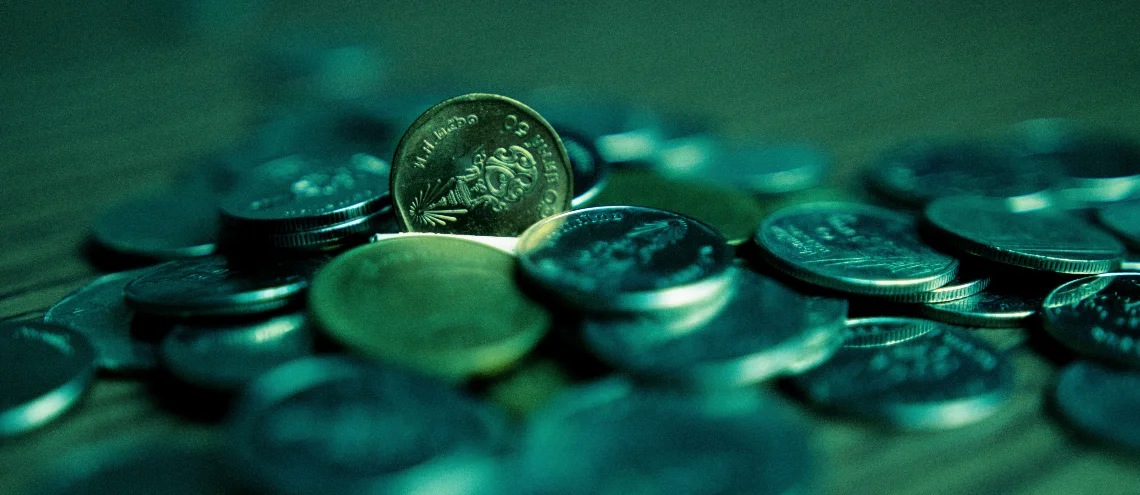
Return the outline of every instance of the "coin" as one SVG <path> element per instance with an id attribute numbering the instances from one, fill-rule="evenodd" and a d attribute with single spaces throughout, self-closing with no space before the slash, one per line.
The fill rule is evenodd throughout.
<path id="1" fill-rule="evenodd" d="M 57 461 L 57 466 L 37 484 L 43 489 L 35 492 L 47 495 L 148 495 L 160 493 L 170 495 L 225 495 L 237 492 L 237 487 L 230 484 L 222 465 L 213 449 L 184 442 L 172 442 L 156 439 L 145 439 L 136 437 L 128 440 L 113 440 L 84 446 L 69 452 Z"/>
<path id="2" fill-rule="evenodd" d="M 948 141 L 925 139 L 906 143 L 884 154 L 868 176 L 869 183 L 875 191 L 894 201 L 913 207 L 921 207 L 938 198 L 962 195 L 975 195 L 1007 199 L 1014 204 L 1026 209 L 1051 204 L 1051 189 L 1060 181 L 1060 169 L 1022 157 L 1011 147 L 972 141 Z"/>
<path id="3" fill-rule="evenodd" d="M 672 140 L 664 144 L 657 159 L 664 174 L 724 183 L 755 194 L 772 195 L 804 190 L 821 184 L 831 167 L 832 161 L 825 151 L 815 145 L 802 143 L 733 145 L 722 141 L 701 136 Z"/>
<path id="4" fill-rule="evenodd" d="M 664 119 L 648 109 L 627 104 L 613 97 L 600 94 L 585 88 L 562 86 L 552 86 L 537 90 L 528 95 L 527 99 L 535 109 L 555 124 L 593 137 L 595 147 L 606 162 L 618 164 L 643 160 L 652 157 L 666 137 Z"/>
<path id="5" fill-rule="evenodd" d="M 470 94 L 449 99 L 431 108 L 413 123 L 399 143 L 393 162 L 391 189 L 397 218 L 402 231 L 508 236 L 517 235 L 535 222 L 569 209 L 573 196 L 572 172 L 569 159 L 558 135 L 542 117 L 521 103 L 502 96 L 486 94 Z"/>
<path id="6" fill-rule="evenodd" d="M 321 228 L 295 233 L 272 234 L 244 232 L 240 234 L 232 233 L 229 237 L 229 248 L 232 253 L 252 254 L 257 255 L 268 250 L 282 252 L 287 249 L 293 252 L 312 252 L 337 249 L 352 244 L 363 243 L 369 236 L 380 233 L 392 233 L 398 230 L 390 207 L 385 207 L 378 212 Z"/>
<path id="7" fill-rule="evenodd" d="M 140 312 L 162 316 L 187 317 L 259 313 L 284 307 L 296 301 L 308 287 L 311 274 L 323 263 L 323 259 L 275 262 L 264 265 L 240 265 L 219 256 L 173 261 L 157 266 L 155 270 L 128 283 L 123 290 L 128 305 Z"/>
<path id="8" fill-rule="evenodd" d="M 39 427 L 58 417 L 74 406 L 91 384 L 95 370 L 95 350 L 83 335 L 58 325 L 32 322 L 8 322 L 0 326 L 0 400 L 0 438 L 19 434 Z"/>
<path id="9" fill-rule="evenodd" d="M 707 224 L 723 235 L 730 245 L 739 245 L 750 239 L 764 213 L 757 201 L 742 191 L 720 183 L 690 179 L 668 178 L 652 171 L 630 170 L 613 171 L 605 189 L 591 203 L 596 206 L 615 205 L 629 205 L 663 209 L 692 217 Z"/>
<path id="10" fill-rule="evenodd" d="M 960 270 L 956 276 L 945 285 L 929 291 L 902 295 L 883 296 L 884 299 L 895 302 L 908 303 L 939 303 L 951 301 L 974 295 L 984 290 L 990 283 L 991 279 L 977 271 Z"/>
<path id="11" fill-rule="evenodd" d="M 440 382 L 409 373 L 379 368 L 347 357 L 305 357 L 275 368 L 257 379 L 243 391 L 230 418 L 230 452 L 239 470 L 261 492 L 297 494 L 326 493 L 483 493 L 479 488 L 492 480 L 490 455 L 502 447 L 506 424 L 501 412 L 472 400 Z"/>
<path id="12" fill-rule="evenodd" d="M 210 194 L 195 187 L 174 188 L 152 196 L 141 197 L 116 205 L 103 213 L 93 222 L 91 238 L 100 246 L 112 252 L 149 261 L 161 261 L 210 255 L 215 251 L 218 228 L 215 200 Z"/>
<path id="13" fill-rule="evenodd" d="M 1055 338 L 1067 347 L 1096 359 L 1130 367 L 1140 367 L 1140 273 L 1109 273 L 1075 280 L 1060 286 L 1046 297 L 1043 304 L 1043 316 L 1046 330 Z"/>
<path id="14" fill-rule="evenodd" d="M 822 365 L 794 378 L 795 383 L 812 401 L 828 408 L 910 430 L 947 429 L 977 422 L 991 415 L 1009 399 L 1013 385 L 1013 368 L 1008 358 L 962 330 L 944 325 L 893 344 L 842 348 Z M 891 319 L 871 318 L 851 321 L 850 325 L 911 324 L 905 319 Z M 920 320 L 915 325 L 928 325 Z"/>
<path id="15" fill-rule="evenodd" d="M 1033 159 L 1046 164 L 1059 164 L 1065 175 L 1060 187 L 1062 196 L 1075 206 L 1096 205 L 1140 197 L 1140 146 L 1122 137 L 1105 134 L 1073 132 L 1046 152 L 1030 155 Z"/>
<path id="16" fill-rule="evenodd" d="M 576 194 L 572 201 L 572 208 L 578 208 L 588 205 L 606 187 L 610 171 L 610 164 L 601 157 L 592 141 L 584 135 L 574 131 L 559 128 L 555 128 L 566 150 L 573 173 L 573 185 Z"/>
<path id="17" fill-rule="evenodd" d="M 640 311 L 692 305 L 713 298 L 728 286 L 735 271 L 731 264 L 732 254 L 722 236 L 700 221 L 667 211 L 631 206 L 612 206 L 581 209 L 556 216 L 534 225 L 520 236 L 516 247 L 521 273 L 555 297 L 573 307 L 604 311 Z"/>
<path id="18" fill-rule="evenodd" d="M 929 303 L 917 306 L 919 313 L 929 318 L 951 324 L 975 327 L 999 328 L 1025 326 L 1036 316 L 1043 300 L 1042 296 L 1023 293 L 1004 287 L 991 287 L 974 295 L 942 303 Z"/>
<path id="19" fill-rule="evenodd" d="M 1105 272 L 1117 268 L 1124 255 L 1124 247 L 1113 237 L 1064 212 L 1054 210 L 1014 211 L 1001 199 L 961 196 L 944 198 L 932 202 L 925 210 L 925 217 L 935 236 L 949 247 L 997 262 L 1026 268 L 1066 274 L 1092 274 Z"/>
<path id="20" fill-rule="evenodd" d="M 237 390 L 260 374 L 286 362 L 313 353 L 313 338 L 307 324 L 305 314 L 301 312 L 274 316 L 268 319 L 251 322 L 201 323 L 183 323 L 175 325 L 162 340 L 160 351 L 163 367 L 182 382 L 212 390 Z"/>
<path id="21" fill-rule="evenodd" d="M 48 310 L 44 317 L 44 322 L 66 327 L 86 336 L 96 351 L 96 361 L 99 368 L 112 371 L 132 371 L 152 369 L 156 363 L 154 344 L 134 338 L 131 331 L 135 313 L 124 301 L 124 287 L 137 278 L 152 272 L 153 268 L 149 267 L 105 275 L 74 291 Z"/>
<path id="22" fill-rule="evenodd" d="M 943 286 L 957 275 L 958 261 L 932 249 L 919 239 L 913 220 L 906 216 L 881 208 L 854 203 L 816 202 L 783 208 L 766 217 L 754 235 L 761 256 L 779 270 L 806 282 L 827 288 L 866 295 L 894 295 L 924 292 Z"/>
<path id="23" fill-rule="evenodd" d="M 551 315 L 547 310 L 526 297 L 515 284 L 514 258 L 500 250 L 475 242 L 442 236 L 416 235 L 388 239 L 351 250 L 336 258 L 316 275 L 310 297 L 310 310 L 318 326 L 334 340 L 354 352 L 375 359 L 418 370 L 427 374 L 453 380 L 498 372 L 521 358 L 535 346 L 551 325 Z"/>
<path id="24" fill-rule="evenodd" d="M 1109 204 L 1097 209 L 1097 220 L 1115 234 L 1133 249 L 1140 250 L 1140 201 L 1129 201 Z"/>
<path id="25" fill-rule="evenodd" d="M 855 348 L 878 347 L 897 344 L 923 335 L 941 326 L 936 322 L 914 318 L 890 317 L 871 317 L 854 319 L 845 322 L 845 327 L 842 333 L 844 347 Z"/>
<path id="26" fill-rule="evenodd" d="M 587 318 L 582 329 L 583 338 L 596 355 L 618 368 L 653 381 L 707 388 L 741 386 L 809 368 L 826 359 L 842 344 L 842 331 L 845 326 L 847 303 L 841 299 L 828 299 L 801 295 L 766 277 L 745 270 L 740 272 L 733 297 L 720 312 L 696 328 L 680 334 L 663 330 L 650 320 L 634 317 L 612 318 Z"/>
<path id="27" fill-rule="evenodd" d="M 1134 371 L 1114 369 L 1094 362 L 1078 361 L 1067 366 L 1061 371 L 1053 397 L 1058 410 L 1068 422 L 1084 433 L 1095 439 L 1113 444 L 1134 451 L 1140 450 L 1140 423 L 1134 413 L 1140 406 L 1140 375 Z"/>

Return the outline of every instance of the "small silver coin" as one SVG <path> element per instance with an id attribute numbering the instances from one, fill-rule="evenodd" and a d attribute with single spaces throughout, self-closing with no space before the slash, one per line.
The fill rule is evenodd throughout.
<path id="1" fill-rule="evenodd" d="M 592 141 L 584 135 L 575 131 L 555 128 L 562 141 L 571 165 L 575 195 L 571 203 L 573 208 L 580 208 L 585 206 L 605 188 L 609 174 L 610 164 L 601 157 Z"/>
<path id="2" fill-rule="evenodd" d="M 924 292 L 943 286 L 957 275 L 958 261 L 934 250 L 922 242 L 910 217 L 881 208 L 854 203 L 830 202 L 814 202 L 782 208 L 764 219 L 754 237 L 762 257 L 779 270 L 805 282 L 827 288 L 864 295 L 897 295 Z"/>
<path id="3" fill-rule="evenodd" d="M 1067 274 L 1092 274 L 1105 272 L 1117 268 L 1125 253 L 1124 246 L 1112 236 L 1063 211 L 1047 209 L 1020 212 L 1012 210 L 1007 202 L 997 199 L 965 196 L 940 198 L 932 203 L 925 209 L 925 218 L 937 236 L 946 246 L 996 262 L 1032 269 Z"/>
<path id="4" fill-rule="evenodd" d="M 105 275 L 74 291 L 47 311 L 44 317 L 45 322 L 70 328 L 86 336 L 96 351 L 98 368 L 111 371 L 134 371 L 153 369 L 156 363 L 156 350 L 154 344 L 132 337 L 132 323 L 136 312 L 125 303 L 124 287 L 135 279 L 155 271 L 152 267 L 138 269 Z"/>
<path id="5" fill-rule="evenodd" d="M 954 142 L 934 140 L 916 140 L 887 152 L 870 174 L 869 183 L 878 192 L 895 201 L 915 207 L 921 207 L 938 198 L 962 195 L 974 195 L 1006 199 L 1024 208 L 1044 206 L 1052 202 L 1052 189 L 1060 179 L 1060 169 L 1021 157 L 1012 147 L 975 142 Z"/>
<path id="6" fill-rule="evenodd" d="M 1000 328 L 1025 326 L 1036 317 L 1044 297 L 1039 295 L 1022 294 L 999 287 L 988 289 L 971 296 L 942 303 L 927 303 L 917 307 L 920 314 L 928 318 L 946 323 L 971 327 Z"/>
<path id="7" fill-rule="evenodd" d="M 321 259 L 269 263 L 256 266 L 236 265 L 219 256 L 173 261 L 155 267 L 154 271 L 129 282 L 124 289 L 125 300 L 134 310 L 159 316 L 188 317 L 245 314 L 264 312 L 284 307 L 298 300 L 307 288 L 312 275 L 325 260 Z"/>
<path id="8" fill-rule="evenodd" d="M 355 153 L 345 157 L 336 154 L 324 155 L 292 155 L 274 160 L 255 168 L 241 178 L 240 183 L 222 199 L 220 205 L 224 230 L 253 231 L 281 234 L 303 232 L 327 227 L 373 214 L 391 206 L 388 188 L 390 165 L 385 161 L 365 153 Z"/>
<path id="9" fill-rule="evenodd" d="M 1065 177 L 1060 187 L 1060 194 L 1073 206 L 1091 206 L 1140 197 L 1140 146 L 1126 139 L 1115 136 L 1086 132 L 1069 136 L 1063 141 L 1058 143 L 1048 152 L 1029 155 L 1035 160 L 1048 166 L 1056 163 L 1064 172 Z"/>
<path id="10" fill-rule="evenodd" d="M 160 194 L 133 199 L 110 208 L 97 218 L 92 227 L 92 238 L 99 245 L 112 252 L 145 259 L 163 261 L 190 257 L 207 256 L 215 252 L 218 227 L 216 202 L 211 194 L 200 187 L 190 187 L 168 190 Z"/>
<path id="11" fill-rule="evenodd" d="M 842 344 L 847 312 L 847 301 L 801 295 L 764 276 L 746 270 L 740 272 L 732 298 L 718 313 L 695 328 L 678 334 L 643 318 L 632 317 L 600 319 L 588 317 L 583 326 L 583 339 L 600 358 L 619 368 L 651 380 L 708 388 L 741 386 L 804 370 L 824 361 Z"/>
<path id="12" fill-rule="evenodd" d="M 343 357 L 306 357 L 275 368 L 252 382 L 240 397 L 230 420 L 231 446 L 234 459 L 257 489 L 274 493 L 302 494 L 325 493 L 480 493 L 483 484 L 493 482 L 489 459 L 503 444 L 506 416 L 432 379 L 399 371 L 380 369 L 371 364 Z"/>
<path id="13" fill-rule="evenodd" d="M 95 350 L 84 336 L 72 330 L 56 325 L 32 322 L 11 322 L 0 325 L 0 417 L 0 438 L 19 434 L 39 427 L 55 419 L 74 406 L 91 384 L 95 370 Z"/>
<path id="14" fill-rule="evenodd" d="M 1055 338 L 1067 347 L 1096 359 L 1130 367 L 1140 367 L 1140 273 L 1109 273 L 1075 280 L 1060 286 L 1046 297 L 1043 304 L 1043 318 L 1046 330 Z"/>
<path id="15" fill-rule="evenodd" d="M 1126 243 L 1131 249 L 1140 250 L 1140 201 L 1128 201 L 1109 204 L 1097 210 L 1097 217 L 1100 223 L 1106 227 Z"/>
<path id="16" fill-rule="evenodd" d="M 732 262 L 732 252 L 723 237 L 702 222 L 675 213 L 649 208 L 629 206 L 611 206 L 581 209 L 557 215 L 538 222 L 521 234 L 516 249 L 522 273 L 568 305 L 591 310 L 630 310 L 637 311 L 686 306 L 715 297 L 729 285 L 735 272 Z"/>
<path id="17" fill-rule="evenodd" d="M 893 302 L 908 303 L 939 303 L 957 300 L 977 294 L 989 286 L 991 279 L 975 271 L 962 270 L 947 284 L 929 291 L 911 294 L 885 296 L 882 298 Z"/>
<path id="18" fill-rule="evenodd" d="M 1054 394 L 1054 400 L 1058 410 L 1070 423 L 1082 432 L 1098 440 L 1120 446 L 1132 451 L 1140 451 L 1140 420 L 1135 413 L 1140 407 L 1140 373 L 1110 368 L 1094 362 L 1079 361 L 1069 365 L 1061 371 Z"/>
<path id="19" fill-rule="evenodd" d="M 262 373 L 291 360 L 312 354 L 314 341 L 304 313 L 294 313 L 271 317 L 267 320 L 248 323 L 211 324 L 176 324 L 163 339 L 160 350 L 163 365 L 173 376 L 186 383 L 207 389 L 229 391 L 238 389 Z"/>
<path id="20" fill-rule="evenodd" d="M 237 487 L 229 484 L 219 457 L 208 448 L 135 438 L 125 441 L 120 440 L 84 446 L 62 457 L 55 468 L 39 484 L 42 489 L 35 492 L 47 495 L 149 495 L 156 494 L 179 495 L 222 495 L 238 493 Z"/>
<path id="21" fill-rule="evenodd" d="M 391 207 L 386 207 L 378 212 L 352 219 L 326 227 L 300 232 L 276 234 L 242 231 L 229 233 L 228 242 L 232 250 L 247 253 L 254 253 L 264 250 L 317 251 L 339 248 L 355 241 L 362 243 L 370 236 L 377 234 L 398 232 L 398 226 Z"/>
<path id="22" fill-rule="evenodd" d="M 1007 357 L 962 330 L 943 325 L 927 330 L 922 320 L 871 318 L 851 321 L 853 325 L 916 325 L 918 335 L 885 345 L 845 346 L 819 367 L 794 378 L 796 385 L 814 402 L 841 412 L 885 423 L 898 428 L 910 430 L 930 430 L 954 428 L 977 422 L 993 414 L 1010 396 L 1013 385 L 1013 368 Z"/>
<path id="23" fill-rule="evenodd" d="M 831 168 L 832 160 L 824 150 L 815 145 L 794 143 L 770 145 L 732 145 L 703 136 L 670 140 L 665 143 L 658 155 L 657 160 L 663 174 L 689 177 L 722 182 L 756 194 L 781 194 L 807 189 L 821 184 Z"/>

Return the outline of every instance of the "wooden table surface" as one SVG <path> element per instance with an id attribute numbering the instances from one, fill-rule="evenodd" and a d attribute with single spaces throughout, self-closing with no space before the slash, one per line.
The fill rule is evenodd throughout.
<path id="1" fill-rule="evenodd" d="M 456 4 L 434 0 L 266 2 L 252 19 L 229 34 L 204 36 L 175 22 L 151 23 L 140 13 L 148 0 L 112 2 L 15 3 L 0 6 L 0 172 L 0 319 L 35 317 L 67 293 L 98 275 L 79 249 L 93 218 L 108 205 L 168 183 L 193 159 L 236 143 L 268 101 L 250 82 L 256 49 L 284 36 L 326 33 L 378 43 L 388 56 L 388 88 L 415 88 L 439 82 L 477 90 L 571 83 L 595 87 L 668 112 L 704 118 L 732 137 L 767 140 L 810 139 L 827 145 L 838 159 L 834 182 L 849 187 L 875 153 L 906 138 L 930 134 L 999 135 L 1015 122 L 1037 117 L 1070 117 L 1140 138 L 1140 2 L 1112 2 L 842 1 L 796 0 L 663 3 L 642 0 L 614 3 L 499 1 Z M 1055 367 L 1026 350 L 1014 351 L 1018 380 L 1015 397 L 999 416 L 972 427 L 944 433 L 901 434 L 808 411 L 815 446 L 821 454 L 820 485 L 828 493 L 1135 493 L 1140 463 L 1074 438 L 1046 410 L 1046 393 L 1055 378 Z M 24 493 L 52 460 L 80 445 L 132 433 L 212 435 L 217 429 L 162 411 L 137 379 L 103 376 L 77 411 L 39 431 L 0 443 L 0 493 Z"/>

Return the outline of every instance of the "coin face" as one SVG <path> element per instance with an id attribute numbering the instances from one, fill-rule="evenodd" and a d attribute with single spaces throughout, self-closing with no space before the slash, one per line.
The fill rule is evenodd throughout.
<path id="1" fill-rule="evenodd" d="M 1043 306 L 1045 327 L 1056 339 L 1069 348 L 1095 358 L 1130 367 L 1140 366 L 1140 273 L 1110 273 L 1079 279 L 1060 286 L 1046 297 Z"/>
<path id="2" fill-rule="evenodd" d="M 1135 451 L 1140 450 L 1140 422 L 1134 413 L 1140 406 L 1140 375 L 1134 371 L 1116 369 L 1087 361 L 1077 361 L 1062 370 L 1055 389 L 1054 398 L 1058 411 L 1075 427 L 1096 439 Z"/>
<path id="3" fill-rule="evenodd" d="M 44 317 L 45 322 L 67 327 L 86 336 L 96 351 L 98 367 L 112 371 L 131 371 L 153 369 L 156 363 L 155 348 L 153 344 L 135 338 L 131 332 L 135 311 L 126 304 L 123 293 L 125 286 L 140 276 L 151 273 L 153 268 L 150 267 L 105 275 L 78 289 L 48 310 Z"/>
<path id="4" fill-rule="evenodd" d="M 45 323 L 21 322 L 0 324 L 0 376 L 5 377 L 0 382 L 0 438 L 21 433 L 38 427 L 58 417 L 74 405 L 90 385 L 95 371 L 95 350 L 83 335 L 63 327 Z"/>
<path id="5" fill-rule="evenodd" d="M 391 189 L 397 217 L 401 231 L 504 236 L 515 236 L 537 221 L 568 210 L 573 198 L 572 169 L 562 142 L 547 122 L 531 109 L 513 99 L 491 94 L 470 94 L 447 100 L 430 109 L 414 122 L 398 145 L 393 162 Z"/>
<path id="6" fill-rule="evenodd" d="M 995 287 L 980 292 L 974 295 L 946 302 L 924 304 L 917 307 L 919 313 L 929 318 L 947 323 L 973 327 L 996 328 L 1025 326 L 1039 312 L 1043 298 L 1039 295 L 1027 294 L 1001 287 Z"/>
<path id="7" fill-rule="evenodd" d="M 612 206 L 581 209 L 550 218 L 534 226 L 521 235 L 516 247 L 522 273 L 568 305 L 580 308 L 604 310 L 644 310 L 683 306 L 710 299 L 727 287 L 733 274 L 730 251 L 723 237 L 702 222 L 668 211 L 632 206 Z"/>
<path id="8" fill-rule="evenodd" d="M 1017 212 L 1010 208 L 1008 203 L 999 199 L 965 196 L 938 199 L 925 209 L 925 218 L 939 239 L 949 247 L 993 261 L 1037 270 L 1070 274 L 1092 274 L 1105 272 L 1117 268 L 1124 255 L 1124 246 L 1110 235 L 1067 213 L 1050 209 Z"/>
<path id="9" fill-rule="evenodd" d="M 499 371 L 518 360 L 533 348 L 550 327 L 551 315 L 547 310 L 525 296 L 516 285 L 514 261 L 509 254 L 484 244 L 443 236 L 412 235 L 382 240 L 347 252 L 333 260 L 316 275 L 310 297 L 310 310 L 318 326 L 335 341 L 360 355 L 410 368 L 438 377 L 455 380 Z"/>
<path id="10" fill-rule="evenodd" d="M 946 284 L 957 274 L 958 261 L 934 250 L 919 239 L 913 219 L 881 208 L 853 203 L 819 202 L 787 207 L 773 213 L 762 222 L 755 234 L 760 254 L 776 268 L 805 282 L 837 290 L 868 295 L 897 295 L 929 291 Z"/>

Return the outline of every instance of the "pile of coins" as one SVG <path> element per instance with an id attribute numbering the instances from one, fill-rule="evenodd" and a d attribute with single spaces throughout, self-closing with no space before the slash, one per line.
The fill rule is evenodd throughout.
<path id="1" fill-rule="evenodd" d="M 1140 148 L 1054 120 L 1022 124 L 1007 143 L 919 140 L 886 152 L 866 177 L 870 195 L 821 187 L 831 166 L 828 154 L 809 144 L 731 145 L 704 129 L 688 129 L 645 111 L 545 89 L 532 95 L 534 108 L 499 95 L 468 94 L 435 105 L 378 103 L 271 120 L 246 147 L 196 168 L 179 194 L 152 197 L 112 209 L 94 224 L 92 242 L 99 252 L 137 265 L 167 262 L 104 275 L 60 301 L 39 321 L 0 326 L 0 436 L 39 428 L 76 405 L 97 374 L 161 373 L 193 407 L 221 410 L 227 429 L 220 446 L 145 444 L 102 449 L 96 468 L 63 468 L 51 484 L 54 493 L 97 482 L 115 494 L 135 491 L 166 466 L 194 480 L 172 491 L 298 493 L 800 493 L 812 491 L 814 461 L 800 409 L 808 406 L 902 430 L 942 430 L 983 421 L 1004 407 L 1015 386 L 1010 351 L 1028 344 L 1067 362 L 1054 396 L 1060 413 L 1082 431 L 1118 446 L 1140 449 L 1140 431 L 1127 413 L 1140 402 L 1140 312 L 1140 274 L 1126 271 L 1129 246 L 1140 245 Z M 764 385 L 780 381 L 789 398 Z"/>

